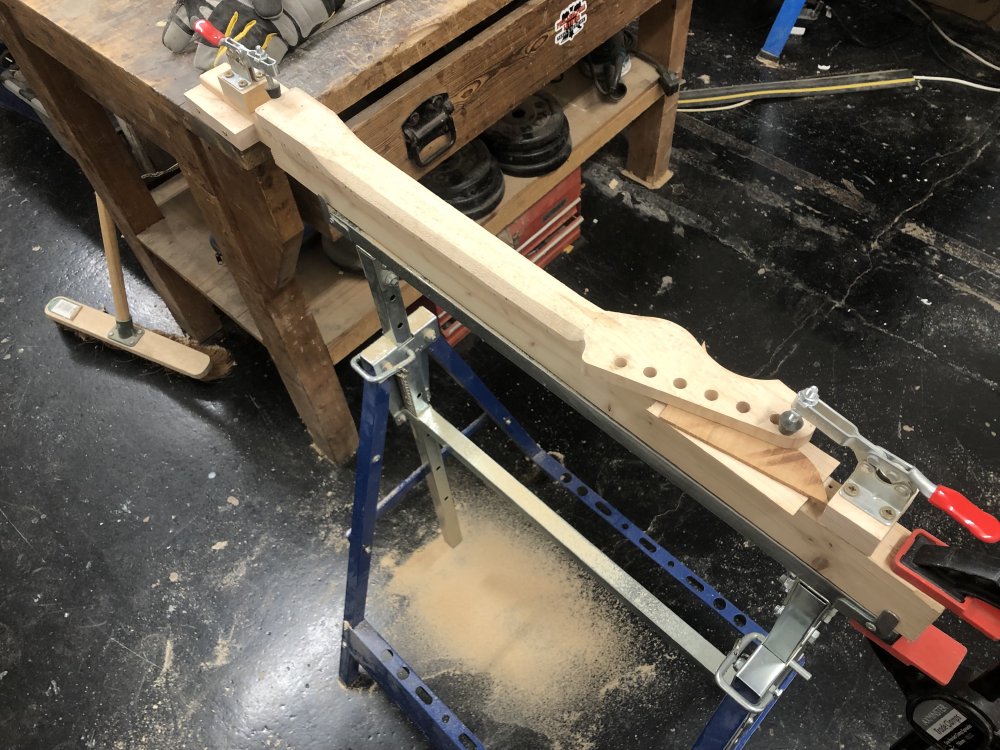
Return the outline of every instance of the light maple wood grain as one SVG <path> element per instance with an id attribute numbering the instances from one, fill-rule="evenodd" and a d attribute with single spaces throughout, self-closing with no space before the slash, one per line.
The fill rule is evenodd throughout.
<path id="1" fill-rule="evenodd" d="M 397 262 L 457 302 L 468 314 L 602 411 L 712 492 L 801 560 L 872 611 L 892 610 L 900 619 L 899 632 L 910 639 L 920 634 L 940 613 L 942 607 L 899 578 L 888 568 L 892 545 L 908 533 L 900 525 L 868 556 L 819 521 L 822 510 L 803 494 L 664 422 L 649 409 L 664 400 L 620 377 L 600 377 L 589 371 L 583 353 L 596 340 L 607 341 L 608 314 L 530 263 L 470 219 L 457 212 L 362 144 L 337 117 L 303 92 L 293 90 L 256 110 L 257 129 L 279 166 L 359 226 Z M 620 319 L 615 319 L 614 346 L 629 344 L 649 356 L 659 356 L 656 342 L 638 335 L 629 343 Z M 758 403 L 766 403 L 772 385 L 763 384 Z"/>

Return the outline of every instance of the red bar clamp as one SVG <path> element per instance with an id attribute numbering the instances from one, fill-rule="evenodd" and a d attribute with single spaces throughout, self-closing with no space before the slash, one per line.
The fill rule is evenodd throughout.
<path id="1" fill-rule="evenodd" d="M 935 554 L 940 558 L 939 548 L 951 549 L 946 544 L 923 529 L 916 529 L 898 549 L 891 562 L 892 570 L 901 578 L 912 584 L 919 590 L 943 605 L 961 619 L 994 641 L 1000 640 L 1000 608 L 979 597 L 995 597 L 1000 576 L 1000 570 L 985 553 L 976 551 L 968 553 L 956 549 L 953 553 L 964 554 L 975 562 L 979 562 L 978 571 L 958 571 L 953 569 L 954 575 L 949 575 L 949 570 L 920 564 L 920 558 Z M 922 549 L 930 550 L 921 554 Z"/>
<path id="2" fill-rule="evenodd" d="M 947 685 L 956 673 L 967 653 L 966 647 L 933 625 L 926 628 L 917 639 L 911 641 L 901 637 L 892 643 L 884 641 L 852 619 L 851 625 L 873 643 L 890 654 L 903 664 L 914 667 L 941 685 Z"/>

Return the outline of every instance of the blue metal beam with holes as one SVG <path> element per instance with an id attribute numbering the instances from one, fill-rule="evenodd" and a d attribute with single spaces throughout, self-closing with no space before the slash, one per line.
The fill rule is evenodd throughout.
<path id="1" fill-rule="evenodd" d="M 452 710 L 420 679 L 407 662 L 403 660 L 370 623 L 363 621 L 346 631 L 346 648 L 355 654 L 366 671 L 438 748 L 454 748 L 458 750 L 485 750 L 485 746 L 458 718 Z"/>
<path id="2" fill-rule="evenodd" d="M 359 427 L 359 439 L 351 527 L 353 531 L 349 544 L 344 616 L 345 642 L 347 631 L 364 621 L 369 583 L 379 487 L 382 471 L 384 449 L 389 413 L 390 383 L 365 382 L 362 399 L 362 416 Z M 345 644 L 341 649 L 339 673 L 344 684 L 349 686 L 355 683 L 359 676 L 357 655 Z"/>
<path id="3" fill-rule="evenodd" d="M 693 746 L 691 750 L 742 750 L 773 708 L 777 705 L 777 701 L 771 702 L 764 710 L 757 714 L 749 714 L 731 697 L 726 695 Z M 779 688 L 782 693 L 788 688 L 796 676 L 796 672 L 790 672 Z"/>

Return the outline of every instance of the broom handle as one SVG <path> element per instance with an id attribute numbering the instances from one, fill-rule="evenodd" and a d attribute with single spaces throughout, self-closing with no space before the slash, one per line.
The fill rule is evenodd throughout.
<path id="1" fill-rule="evenodd" d="M 131 317 L 127 299 L 116 229 L 113 217 L 100 196 L 95 192 L 98 215 L 114 303 L 116 321 L 126 325 L 131 323 Z"/>

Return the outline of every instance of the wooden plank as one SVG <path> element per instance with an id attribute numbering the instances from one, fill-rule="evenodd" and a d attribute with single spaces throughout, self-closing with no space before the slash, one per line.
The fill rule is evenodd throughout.
<path id="1" fill-rule="evenodd" d="M 420 61 L 511 4 L 512 0 L 389 0 L 376 8 L 307 41 L 299 55 L 294 55 L 282 66 L 282 79 L 290 86 L 307 90 L 330 109 L 341 112 L 395 78 L 409 71 Z M 336 64 L 317 65 L 315 60 L 336 61 Z"/>
<path id="2" fill-rule="evenodd" d="M 885 538 L 891 534 L 893 526 L 882 523 L 853 504 L 838 491 L 829 501 L 820 519 L 820 523 L 837 535 L 845 539 L 853 546 L 864 554 L 870 554 L 880 546 Z"/>
<path id="3" fill-rule="evenodd" d="M 686 329 L 668 320 L 604 311 L 584 330 L 584 347 L 582 354 L 585 375 L 614 386 L 639 393 L 777 446 L 791 448 L 809 441 L 815 428 L 808 424 L 794 435 L 782 435 L 778 428 L 778 415 L 789 407 L 795 396 L 794 392 L 778 380 L 759 380 L 738 375 L 719 365 Z"/>
<path id="4" fill-rule="evenodd" d="M 476 303 L 496 314 L 496 297 L 507 302 L 502 314 L 519 336 L 519 348 L 533 354 L 540 346 L 548 357 L 554 351 L 573 368 L 603 382 L 721 420 L 775 444 L 789 446 L 808 441 L 809 429 L 792 436 L 782 436 L 768 417 L 789 407 L 795 394 L 778 381 L 761 381 L 735 376 L 716 365 L 686 331 L 668 321 L 609 313 L 586 301 L 454 209 L 442 212 L 443 203 L 417 182 L 400 178 L 401 172 L 360 143 L 335 116 L 304 93 L 294 90 L 258 109 L 258 131 L 280 161 L 301 182 L 342 211 L 364 212 L 361 228 L 390 247 L 408 247 L 407 259 L 420 257 L 435 273 L 455 284 L 466 284 Z M 407 201 L 414 202 L 403 211 L 427 211 L 427 215 L 409 223 L 384 220 L 398 213 Z M 685 388 L 674 383 L 670 368 L 684 364 Z M 560 346 L 552 347 L 548 335 L 536 341 L 539 329 L 559 338 Z M 358 184 L 362 171 L 372 169 L 373 182 Z M 331 129 L 322 136 L 322 144 L 307 149 L 300 144 L 317 142 L 324 126 Z M 450 254 L 450 248 L 466 243 L 472 245 L 461 253 Z M 646 336 L 628 337 L 629 328 L 640 328 Z M 674 350 L 686 339 L 684 357 L 677 357 Z M 331 189 L 330 175 L 339 182 Z M 715 390 L 716 404 L 708 394 Z M 739 408 L 742 400 L 751 408 Z M 461 215 L 461 223 L 450 220 Z"/>
<path id="5" fill-rule="evenodd" d="M 717 448 L 766 475 L 803 494 L 811 501 L 826 504 L 828 497 L 826 483 L 829 476 L 839 466 L 839 462 L 809 443 L 794 449 L 780 447 L 754 438 L 731 428 L 695 415 L 683 410 L 661 404 L 662 409 L 658 414 L 659 418 L 676 428 Z M 808 457 L 802 450 L 814 449 Z"/>
<path id="6" fill-rule="evenodd" d="M 812 568 L 874 612 L 890 609 L 900 618 L 899 633 L 913 639 L 937 618 L 943 608 L 896 576 L 889 567 L 890 538 L 868 557 L 819 522 L 820 510 L 804 496 L 710 446 L 680 432 L 649 412 L 650 398 L 620 382 L 587 376 L 582 357 L 588 341 L 598 337 L 606 319 L 604 311 L 577 295 L 463 215 L 448 206 L 358 141 L 336 116 L 302 92 L 293 91 L 257 109 L 258 131 L 280 166 L 351 219 L 396 261 L 456 300 L 474 318 L 664 456 Z M 634 342 L 645 354 L 657 347 L 655 339 Z M 897 539 L 907 531 L 896 525 L 891 538 Z"/>
<path id="7" fill-rule="evenodd" d="M 258 142 L 251 118 L 244 113 L 232 107 L 222 98 L 221 89 L 218 83 L 218 75 L 229 65 L 223 65 L 202 75 L 200 79 L 203 85 L 192 88 L 184 95 L 189 109 L 206 121 L 211 122 L 214 131 L 240 151 L 245 151 Z"/>
<path id="8" fill-rule="evenodd" d="M 556 44 L 554 25 L 567 4 L 565 0 L 527 0 L 524 5 L 391 92 L 347 123 L 361 140 L 409 175 L 418 176 L 439 164 L 440 159 L 429 167 L 419 167 L 408 158 L 402 131 L 403 120 L 423 102 L 434 95 L 447 92 L 455 110 L 452 116 L 457 132 L 456 143 L 447 154 L 454 152 L 514 108 L 528 94 L 539 90 L 556 75 L 565 71 L 636 16 L 654 5 L 657 0 L 629 0 L 622 2 L 596 2 L 588 5 L 586 25 L 572 40 L 563 44 Z"/>

